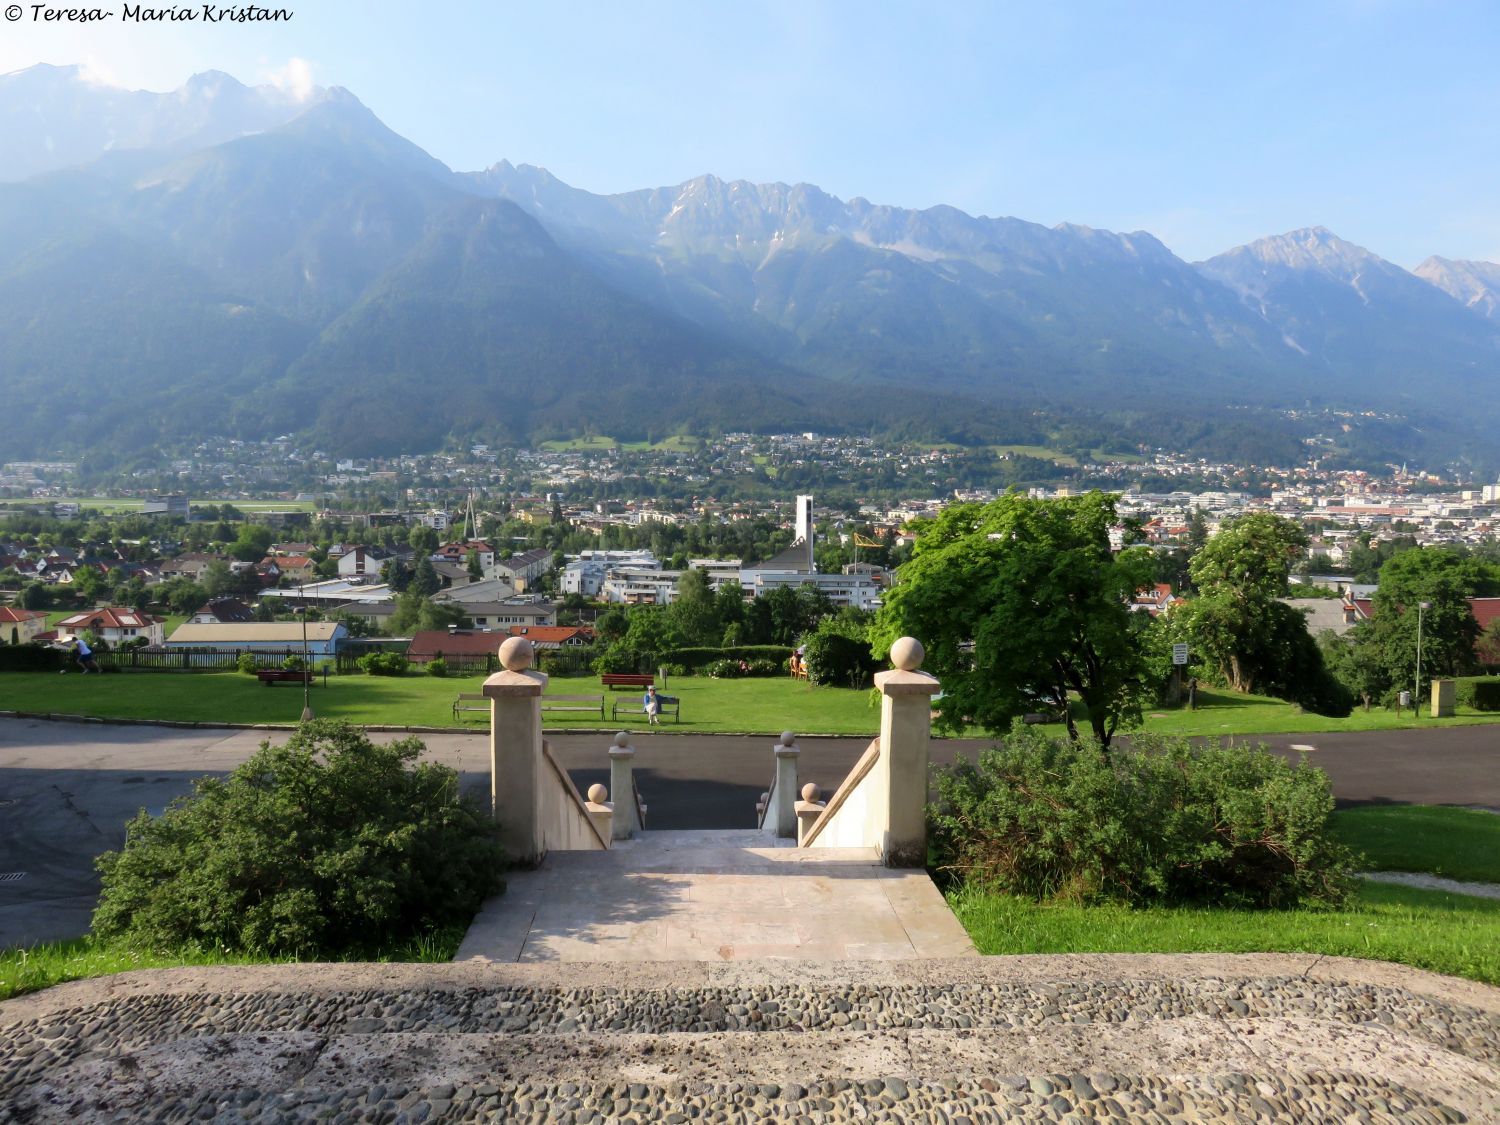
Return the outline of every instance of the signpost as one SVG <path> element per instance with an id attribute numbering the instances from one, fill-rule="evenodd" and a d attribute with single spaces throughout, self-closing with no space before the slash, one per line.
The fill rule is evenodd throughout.
<path id="1" fill-rule="evenodd" d="M 1172 645 L 1172 662 L 1174 666 L 1181 666 L 1188 664 L 1189 649 L 1189 645 L 1184 643 L 1181 643 Z"/>

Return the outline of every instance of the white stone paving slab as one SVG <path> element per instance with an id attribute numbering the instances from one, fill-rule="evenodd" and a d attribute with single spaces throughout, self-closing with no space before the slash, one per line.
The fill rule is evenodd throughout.
<path id="1" fill-rule="evenodd" d="M 882 960 L 976 955 L 972 943 L 925 872 L 885 868 L 873 849 L 802 849 L 753 831 L 656 831 L 619 844 L 608 852 L 554 852 L 535 870 L 511 873 L 506 892 L 484 903 L 454 960 L 486 962 L 601 962 L 784 960 Z"/>

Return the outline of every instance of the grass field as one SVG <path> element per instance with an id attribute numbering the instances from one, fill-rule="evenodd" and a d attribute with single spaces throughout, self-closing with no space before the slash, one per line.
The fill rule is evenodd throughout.
<path id="1" fill-rule="evenodd" d="M 1008 895 L 965 889 L 950 896 L 950 904 L 981 952 L 987 954 L 1071 953 L 1289 952 L 1385 960 L 1500 985 L 1500 901 L 1376 884 L 1363 884 L 1353 904 L 1342 910 L 1262 911 L 1182 907 L 1141 909 L 1038 904 Z"/>
<path id="2" fill-rule="evenodd" d="M 297 722 L 303 699 L 295 684 L 266 687 L 251 677 L 235 673 L 136 672 L 96 677 L 19 672 L 0 676 L 0 709 L 94 716 L 208 722 L 266 723 Z M 681 699 L 682 724 L 665 721 L 665 729 L 711 733 L 752 732 L 774 734 L 788 728 L 803 734 L 874 735 L 880 717 L 868 691 L 809 686 L 789 678 L 723 680 L 694 677 L 673 679 L 664 691 Z M 481 712 L 463 713 L 455 723 L 451 707 L 457 692 L 479 692 L 483 676 L 437 678 L 415 674 L 402 677 L 332 676 L 312 688 L 312 705 L 317 715 L 373 725 L 468 727 L 482 730 L 488 718 Z M 548 728 L 619 729 L 645 725 L 641 716 L 614 718 L 553 712 L 543 715 Z M 606 703 L 638 700 L 637 692 L 602 692 L 597 676 L 552 679 L 548 694 L 607 694 Z"/>
<path id="3" fill-rule="evenodd" d="M 1334 833 L 1343 843 L 1364 856 L 1363 866 L 1370 870 L 1429 873 L 1455 880 L 1500 884 L 1500 816 L 1477 810 L 1420 806 L 1360 807 L 1342 811 L 1334 816 Z M 1500 931 L 1494 937 L 1500 944 Z"/>
<path id="4" fill-rule="evenodd" d="M 77 503 L 81 509 L 94 509 L 104 513 L 114 513 L 140 511 L 144 506 L 144 497 L 58 497 L 54 498 L 6 499 L 0 500 L 0 507 L 26 507 L 59 503 Z M 316 506 L 310 501 L 274 500 L 237 500 L 196 497 L 189 500 L 190 505 L 212 504 L 217 505 L 230 504 L 246 513 L 273 511 L 314 511 Z"/>
<path id="5" fill-rule="evenodd" d="M 1476 711 L 1470 708 L 1459 708 L 1455 717 L 1440 719 L 1413 715 L 1409 709 L 1398 715 L 1395 711 L 1377 707 L 1367 713 L 1358 707 L 1348 717 L 1336 718 L 1314 714 L 1284 701 L 1262 696 L 1241 695 L 1225 691 L 1199 690 L 1199 708 L 1147 712 L 1143 729 L 1158 733 L 1191 736 L 1235 735 L 1401 729 L 1421 729 L 1500 722 L 1500 713 Z"/>
<path id="6" fill-rule="evenodd" d="M 70 941 L 43 944 L 29 948 L 0 950 L 0 1001 L 68 981 L 142 969 L 169 968 L 188 966 L 269 963 L 265 958 L 255 958 L 189 948 L 165 954 L 157 954 L 99 942 L 87 937 Z M 383 962 L 451 962 L 464 935 L 464 928 L 451 928 L 390 949 L 374 959 Z M 271 963 L 293 963 L 290 958 Z"/>
<path id="7" fill-rule="evenodd" d="M 1181 907 L 1136 909 L 1126 907 L 1041 904 L 1002 893 L 967 887 L 950 894 L 950 902 L 981 952 L 992 954 L 1078 952 L 1300 952 L 1394 961 L 1500 985 L 1500 901 L 1366 882 L 1346 909 L 1262 911 Z M 1333 834 L 1361 855 L 1362 868 L 1422 872 L 1460 879 L 1500 883 L 1500 816 L 1463 809 L 1402 806 L 1344 810 L 1333 815 Z"/>
<path id="8" fill-rule="evenodd" d="M 0 675 L 0 709 L 107 717 L 241 723 L 295 722 L 301 708 L 300 692 L 290 685 L 266 686 L 237 673 L 134 672 L 93 678 L 22 673 Z M 682 723 L 665 727 L 686 732 L 775 734 L 787 728 L 803 734 L 872 735 L 878 725 L 878 712 L 868 691 L 812 686 L 785 677 L 726 680 L 684 676 L 671 681 L 664 690 L 682 699 Z M 1294 705 L 1268 698 L 1200 691 L 1200 710 L 1155 712 L 1147 716 L 1144 730 L 1182 736 L 1246 735 L 1436 727 L 1500 722 L 1500 713 L 1463 712 L 1451 719 L 1436 720 L 1377 709 L 1337 719 L 1305 713 Z M 482 713 L 464 713 L 456 722 L 450 709 L 457 692 L 478 692 L 483 676 L 435 678 L 416 673 L 403 677 L 332 676 L 312 689 L 315 713 L 370 725 L 481 727 Z M 613 718 L 550 712 L 543 717 L 549 729 L 625 727 L 641 723 L 640 716 Z M 602 691 L 596 676 L 553 678 L 549 694 L 588 694 Z M 609 692 L 607 703 L 633 698 L 630 693 Z M 1061 724 L 1046 728 L 1061 736 Z"/>
<path id="9" fill-rule="evenodd" d="M 1079 463 L 1076 457 L 1043 446 L 1019 444 L 997 445 L 991 447 L 997 455 L 1008 453 L 1054 462 L 1069 467 L 1076 467 Z"/>
<path id="10" fill-rule="evenodd" d="M 621 441 L 609 436 L 596 435 L 592 436 L 542 442 L 542 448 L 557 452 L 605 452 L 617 447 L 625 450 L 637 452 L 650 450 L 669 451 L 683 451 L 693 449 L 698 439 L 681 435 L 673 435 L 654 443 L 643 441 Z"/>

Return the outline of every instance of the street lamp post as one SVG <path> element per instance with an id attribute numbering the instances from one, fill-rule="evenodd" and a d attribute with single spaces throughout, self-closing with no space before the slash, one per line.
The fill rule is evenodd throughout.
<path id="1" fill-rule="evenodd" d="M 302 603 L 300 610 L 302 626 L 303 662 L 302 675 L 304 687 L 304 705 L 301 716 L 301 722 L 311 721 L 314 717 L 310 702 L 310 686 L 312 673 L 309 654 L 306 623 L 307 619 L 307 608 L 304 584 L 299 581 L 299 599 Z"/>
<path id="2" fill-rule="evenodd" d="M 1419 604 L 1419 616 L 1417 642 L 1417 656 L 1415 674 L 1414 715 L 1420 716 L 1421 696 L 1422 662 L 1421 655 L 1422 651 L 1423 617 L 1426 610 L 1431 608 L 1431 602 L 1422 600 Z"/>

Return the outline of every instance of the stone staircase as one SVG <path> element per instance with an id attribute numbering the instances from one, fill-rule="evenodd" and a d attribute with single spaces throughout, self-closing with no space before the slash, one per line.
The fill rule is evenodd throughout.
<path id="1" fill-rule="evenodd" d="M 534 870 L 511 873 L 505 893 L 484 903 L 455 960 L 498 962 L 809 960 L 869 960 L 973 956 L 972 944 L 923 869 L 887 869 L 872 848 L 802 850 L 759 831 L 646 831 L 605 851 L 553 852 Z"/>

